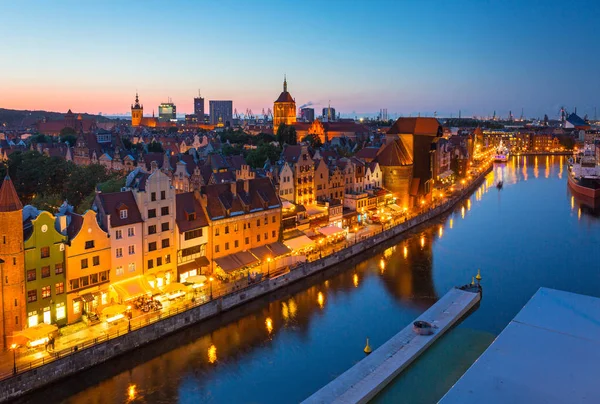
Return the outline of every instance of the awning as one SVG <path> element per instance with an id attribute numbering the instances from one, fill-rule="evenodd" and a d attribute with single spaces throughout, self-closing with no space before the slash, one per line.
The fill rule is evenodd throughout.
<path id="1" fill-rule="evenodd" d="M 177 269 L 178 275 L 180 275 L 187 272 L 198 269 L 198 266 L 195 261 L 192 261 L 185 264 L 178 266 Z"/>
<path id="2" fill-rule="evenodd" d="M 27 345 L 28 342 L 35 341 L 49 337 L 50 335 L 58 330 L 58 326 L 42 323 L 33 327 L 27 328 L 21 331 L 16 331 L 13 335 L 12 343 L 19 345 Z"/>
<path id="3" fill-rule="evenodd" d="M 116 282 L 111 285 L 115 290 L 123 302 L 142 296 L 147 295 L 152 293 L 152 289 L 145 276 L 144 275 L 140 275 L 122 281 Z"/>
<path id="4" fill-rule="evenodd" d="M 323 227 L 317 230 L 320 233 L 326 236 L 330 236 L 338 234 L 342 232 L 344 232 L 344 230 L 337 226 L 333 225 L 328 225 L 330 226 Z"/>
<path id="5" fill-rule="evenodd" d="M 260 260 L 263 261 L 267 261 L 268 257 L 274 258 L 272 256 L 272 251 L 266 246 L 261 246 L 254 248 L 250 249 L 250 252 Z"/>
<path id="6" fill-rule="evenodd" d="M 315 244 L 313 240 L 304 235 L 305 236 L 302 236 L 291 239 L 284 241 L 284 244 L 293 251 L 297 251 L 303 249 L 314 246 Z"/>
<path id="7" fill-rule="evenodd" d="M 116 304 L 118 305 L 114 305 L 106 307 L 102 310 L 102 314 L 108 317 L 112 317 L 123 313 L 127 311 L 127 307 L 128 306 Z"/>
<path id="8" fill-rule="evenodd" d="M 441 174 L 439 175 L 439 179 L 444 179 L 454 174 L 452 170 L 446 170 Z"/>
<path id="9" fill-rule="evenodd" d="M 283 200 L 282 203 L 282 208 L 285 209 L 289 209 L 293 207 L 295 205 L 287 200 Z"/>
<path id="10" fill-rule="evenodd" d="M 240 268 L 244 265 L 233 256 L 235 255 L 228 255 L 228 256 L 217 258 L 214 259 L 214 261 L 221 269 L 227 273 L 231 272 Z"/>
<path id="11" fill-rule="evenodd" d="M 403 210 L 401 207 L 396 204 L 390 204 L 386 206 L 393 210 L 397 212 L 402 212 Z"/>
<path id="12" fill-rule="evenodd" d="M 290 248 L 285 245 L 284 243 L 280 242 L 276 242 L 268 245 L 268 248 L 272 251 L 272 255 L 273 257 L 277 257 L 285 255 L 290 253 L 291 252 Z"/>
<path id="13" fill-rule="evenodd" d="M 200 267 L 210 266 L 210 263 L 206 256 L 202 256 L 200 257 L 195 259 L 196 264 Z"/>
<path id="14" fill-rule="evenodd" d="M 328 213 L 328 211 L 327 207 L 321 207 L 314 205 L 313 206 L 309 206 L 306 210 L 309 216 L 315 216 L 324 215 Z"/>
<path id="15" fill-rule="evenodd" d="M 81 295 L 81 297 L 84 302 L 92 302 L 94 299 L 94 295 L 93 297 L 92 293 L 88 293 Z"/>
<path id="16" fill-rule="evenodd" d="M 202 284 L 206 282 L 207 278 L 206 276 L 202 275 L 193 275 L 195 276 L 190 276 L 186 278 L 185 282 L 189 283 Z"/>
<path id="17" fill-rule="evenodd" d="M 242 251 L 235 254 L 235 257 L 241 262 L 243 266 L 248 266 L 253 265 L 258 263 L 259 261 L 256 257 L 249 252 L 247 251 Z"/>
<path id="18" fill-rule="evenodd" d="M 180 291 L 185 291 L 187 288 L 184 284 L 176 282 L 172 282 L 167 285 L 160 290 L 164 293 L 174 293 Z"/>

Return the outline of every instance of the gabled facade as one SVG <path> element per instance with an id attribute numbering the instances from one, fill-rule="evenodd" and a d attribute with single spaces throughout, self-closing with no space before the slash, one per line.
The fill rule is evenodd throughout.
<path id="1" fill-rule="evenodd" d="M 102 308 L 110 303 L 108 289 L 110 280 L 111 264 L 111 246 L 109 235 L 99 226 L 95 211 L 89 210 L 84 214 L 78 215 L 73 213 L 67 215 L 68 226 L 67 233 L 69 241 L 65 248 L 67 301 L 67 316 L 69 324 L 82 320 L 92 322 L 96 320 L 101 312 Z"/>
<path id="2" fill-rule="evenodd" d="M 190 276 L 198 275 L 208 273 L 209 269 L 209 262 L 207 256 L 207 252 L 210 232 L 207 218 L 200 202 L 201 198 L 199 192 L 188 192 L 176 194 L 176 210 L 177 248 L 177 282 L 184 282 Z"/>
<path id="3" fill-rule="evenodd" d="M 152 287 L 161 287 L 175 280 L 176 276 L 175 200 L 175 190 L 171 185 L 170 178 L 157 168 L 156 162 L 151 162 L 151 173 L 146 173 L 140 170 L 132 172 L 127 178 L 126 187 L 132 191 L 144 224 L 143 235 L 144 239 L 143 248 L 144 271 Z"/>
<path id="4" fill-rule="evenodd" d="M 94 202 L 98 215 L 98 220 L 102 229 L 109 234 L 111 249 L 111 260 L 110 275 L 111 283 L 123 281 L 143 274 L 143 221 L 133 194 L 131 190 L 113 193 L 98 193 Z"/>
<path id="5" fill-rule="evenodd" d="M 280 198 L 293 202 L 295 198 L 294 185 L 294 173 L 292 169 L 287 162 L 284 162 L 278 170 L 278 184 L 279 194 Z"/>
<path id="6" fill-rule="evenodd" d="M 67 324 L 67 304 L 65 266 L 65 246 L 67 242 L 67 237 L 56 230 L 56 219 L 51 213 L 43 211 L 33 218 L 28 217 L 24 224 L 24 231 L 27 235 L 24 245 L 25 251 L 25 265 L 27 308 L 27 326 L 32 327 L 41 323 L 63 325 Z"/>
<path id="7" fill-rule="evenodd" d="M 316 199 L 320 201 L 326 201 L 329 197 L 329 168 L 327 164 L 324 159 L 315 160 L 315 164 L 316 164 L 314 180 L 315 184 L 315 191 Z"/>
<path id="8" fill-rule="evenodd" d="M 286 145 L 282 153 L 284 160 L 292 168 L 294 175 L 294 203 L 307 206 L 316 204 L 316 196 L 314 184 L 314 162 L 306 145 Z"/>

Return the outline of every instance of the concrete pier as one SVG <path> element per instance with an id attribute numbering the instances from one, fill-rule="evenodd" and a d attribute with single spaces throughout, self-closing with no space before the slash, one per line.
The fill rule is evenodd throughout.
<path id="1" fill-rule="evenodd" d="M 403 329 L 397 334 L 358 363 L 305 400 L 305 404 L 324 403 L 366 403 L 371 399 L 417 358 L 446 331 L 466 314 L 481 299 L 481 294 L 474 291 L 467 291 L 456 288 L 451 290 L 417 319 L 426 321 L 437 327 L 432 335 L 418 335 L 414 332 L 412 323 Z"/>

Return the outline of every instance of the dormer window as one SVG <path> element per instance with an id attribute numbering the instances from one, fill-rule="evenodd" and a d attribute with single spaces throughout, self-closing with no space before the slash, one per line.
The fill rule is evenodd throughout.
<path id="1" fill-rule="evenodd" d="M 128 210 L 126 209 L 122 209 L 119 211 L 120 217 L 120 219 L 126 219 L 128 216 Z"/>
<path id="2" fill-rule="evenodd" d="M 194 221 L 196 218 L 196 212 L 186 212 L 187 220 L 190 221 Z"/>

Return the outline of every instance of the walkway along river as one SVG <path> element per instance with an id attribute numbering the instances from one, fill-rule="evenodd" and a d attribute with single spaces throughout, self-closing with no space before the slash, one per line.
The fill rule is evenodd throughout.
<path id="1" fill-rule="evenodd" d="M 496 167 L 485 181 L 493 186 L 482 186 L 449 213 L 320 274 L 300 281 L 280 290 L 140 348 L 23 398 L 20 402 L 111 403 L 127 402 L 234 403 L 296 403 L 305 399 L 364 357 L 363 349 L 367 335 L 374 350 L 416 318 L 452 287 L 465 282 L 481 267 L 485 296 L 478 310 L 439 340 L 374 400 L 386 403 L 429 403 L 438 401 L 541 285 L 596 296 L 600 293 L 600 274 L 597 269 L 600 258 L 600 214 L 597 209 L 572 197 L 567 188 L 565 158 L 540 156 L 536 158 L 529 155 Z M 499 192 L 493 185 L 498 178 L 504 179 L 504 188 Z"/>
<path id="2" fill-rule="evenodd" d="M 375 246 L 446 212 L 485 179 L 485 175 L 481 174 L 457 194 L 440 205 L 391 228 L 386 229 L 371 237 L 357 242 L 338 252 L 318 260 L 300 265 L 288 273 L 247 287 L 229 294 L 220 296 L 206 303 L 188 304 L 165 313 L 130 322 L 122 329 L 98 338 L 91 339 L 59 351 L 53 356 L 18 366 L 16 375 L 4 375 L 4 379 L 0 381 L 0 400 L 16 397 L 115 357 L 173 332 L 264 295 L 302 279 L 322 271 L 354 256 L 361 254 Z"/>

